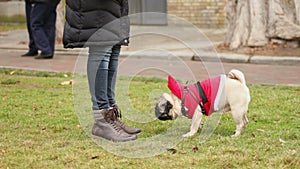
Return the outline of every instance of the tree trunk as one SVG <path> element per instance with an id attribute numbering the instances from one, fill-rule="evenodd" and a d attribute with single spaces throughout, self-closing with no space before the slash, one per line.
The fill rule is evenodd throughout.
<path id="1" fill-rule="evenodd" d="M 296 12 L 297 23 L 300 27 L 300 0 L 295 0 Z"/>
<path id="2" fill-rule="evenodd" d="M 64 26 L 65 19 L 64 14 L 65 14 L 64 5 L 64 0 L 60 0 L 62 1 L 58 4 L 57 8 L 56 12 L 57 11 L 56 28 L 56 43 L 62 43 L 62 39 Z"/>
<path id="3" fill-rule="evenodd" d="M 300 0 L 227 0 L 227 4 L 225 10 L 227 15 L 228 25 L 228 32 L 224 43 L 232 49 L 236 49 L 240 47 L 258 47 L 266 45 L 274 39 L 279 39 L 285 41 L 295 41 L 299 44 L 300 34 Z"/>

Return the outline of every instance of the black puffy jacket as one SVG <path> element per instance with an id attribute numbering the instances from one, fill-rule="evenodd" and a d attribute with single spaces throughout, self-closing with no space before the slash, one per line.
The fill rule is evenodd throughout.
<path id="1" fill-rule="evenodd" d="M 28 0 L 32 3 L 47 3 L 52 5 L 55 6 L 61 1 L 59 0 Z"/>
<path id="2" fill-rule="evenodd" d="M 113 45 L 117 44 L 126 45 L 128 44 L 129 30 L 128 5 L 128 0 L 66 0 L 66 21 L 64 29 L 63 42 L 65 48 L 79 48 L 88 46 L 93 45 Z"/>

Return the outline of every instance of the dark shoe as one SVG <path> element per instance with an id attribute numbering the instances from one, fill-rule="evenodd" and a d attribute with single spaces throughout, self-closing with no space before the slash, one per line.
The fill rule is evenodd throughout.
<path id="1" fill-rule="evenodd" d="M 136 135 L 131 135 L 122 130 L 120 127 L 116 126 L 115 122 L 114 121 L 116 118 L 112 110 L 100 110 L 103 115 L 103 119 L 100 119 L 96 120 L 92 129 L 92 138 L 99 139 L 105 139 L 118 142 L 123 142 L 128 141 L 135 140 L 137 139 Z"/>
<path id="2" fill-rule="evenodd" d="M 53 54 L 51 53 L 48 54 L 42 53 L 40 54 L 36 56 L 35 55 L 35 59 L 52 59 L 53 58 Z"/>
<path id="3" fill-rule="evenodd" d="M 20 56 L 25 57 L 29 57 L 38 55 L 38 51 L 34 52 L 32 51 L 28 51 L 28 52 Z"/>
<path id="4" fill-rule="evenodd" d="M 123 129 L 126 133 L 131 134 L 137 134 L 141 132 L 141 129 L 137 128 L 131 128 L 127 126 L 118 119 L 121 118 L 121 112 L 118 108 L 117 104 L 113 104 L 115 105 L 112 105 L 113 110 L 116 116 L 117 117 L 115 121 L 116 125 Z"/>

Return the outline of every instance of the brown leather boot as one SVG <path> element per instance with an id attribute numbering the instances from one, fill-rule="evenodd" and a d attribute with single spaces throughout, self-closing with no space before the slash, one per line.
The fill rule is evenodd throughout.
<path id="1" fill-rule="evenodd" d="M 115 121 L 115 124 L 119 127 L 123 129 L 126 133 L 131 134 L 137 134 L 141 132 L 141 129 L 137 128 L 131 128 L 127 126 L 118 119 L 122 117 L 121 112 L 117 105 L 118 104 L 113 104 L 112 107 L 115 114 L 117 118 Z"/>
<path id="2" fill-rule="evenodd" d="M 132 135 L 127 133 L 121 128 L 117 125 L 116 126 L 116 122 L 115 122 L 117 118 L 114 113 L 113 109 L 109 110 L 104 109 L 102 110 L 98 110 L 95 112 L 93 113 L 97 113 L 97 117 L 98 117 L 95 121 L 94 125 L 92 129 L 92 137 L 96 139 L 102 139 L 102 138 L 113 141 L 119 142 L 123 142 L 137 139 L 136 135 Z M 102 114 L 102 118 L 101 116 Z"/>

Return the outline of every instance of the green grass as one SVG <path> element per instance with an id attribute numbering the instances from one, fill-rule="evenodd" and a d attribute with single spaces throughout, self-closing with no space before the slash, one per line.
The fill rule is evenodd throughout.
<path id="1" fill-rule="evenodd" d="M 150 168 L 258 168 L 299 168 L 300 164 L 300 140 L 300 87 L 249 85 L 251 92 L 252 99 L 249 109 L 248 116 L 250 123 L 239 138 L 229 138 L 235 127 L 230 114 L 223 115 L 217 128 L 210 138 L 204 144 L 199 144 L 199 136 L 201 131 L 191 138 L 185 139 L 161 154 L 147 158 L 130 158 L 115 155 L 98 146 L 94 141 L 89 138 L 78 121 L 77 111 L 74 107 L 72 85 L 60 85 L 62 81 L 70 80 L 70 75 L 62 73 L 35 72 L 7 69 L 0 69 L 0 129 L 1 133 L 0 142 L 0 168 Z M 153 102 L 159 93 L 167 90 L 165 80 L 140 77 L 132 79 L 127 77 L 121 77 L 118 81 L 117 89 L 121 94 L 116 95 L 125 116 L 128 106 L 121 101 L 128 98 L 135 109 L 146 116 L 153 115 Z M 146 139 L 165 132 L 174 122 L 162 122 L 157 120 L 147 123 L 137 123 L 124 119 L 125 123 L 131 126 L 141 127 L 144 131 L 139 135 L 139 139 Z M 78 105 L 90 104 L 90 101 L 77 98 L 81 101 Z M 113 148 L 120 144 L 103 142 Z M 121 93 L 128 87 L 128 93 Z M 75 80 L 74 90 L 78 85 Z M 161 147 L 157 144 L 153 146 Z"/>
<path id="2" fill-rule="evenodd" d="M 10 16 L 12 17 L 4 16 L 0 16 L 0 32 L 9 31 L 19 29 L 26 29 L 26 20 L 25 16 L 21 15 L 18 15 L 14 16 Z"/>
<path id="3" fill-rule="evenodd" d="M 15 15 L 13 16 L 0 16 L 0 22 L 13 23 L 25 23 L 26 19 L 25 15 Z"/>

